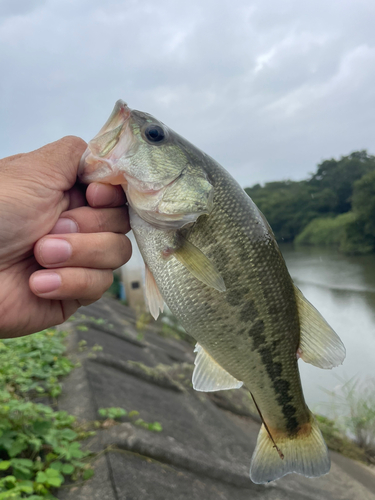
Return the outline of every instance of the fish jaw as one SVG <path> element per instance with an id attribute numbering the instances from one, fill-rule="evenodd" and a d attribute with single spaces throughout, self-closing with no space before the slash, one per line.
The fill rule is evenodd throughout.
<path id="1" fill-rule="evenodd" d="M 137 147 L 137 142 L 129 126 L 129 122 L 131 117 L 131 110 L 124 101 L 118 99 L 110 116 L 107 121 L 95 137 L 89 141 L 88 146 L 80 161 L 78 172 L 78 176 L 81 181 L 86 184 L 93 182 L 100 182 L 112 184 L 118 184 L 127 183 L 126 174 L 126 161 L 129 156 L 133 155 Z"/>

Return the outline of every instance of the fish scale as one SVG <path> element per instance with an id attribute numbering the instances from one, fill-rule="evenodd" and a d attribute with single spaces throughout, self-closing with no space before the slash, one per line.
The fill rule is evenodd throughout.
<path id="1" fill-rule="evenodd" d="M 250 478 L 257 483 L 266 483 L 291 472 L 316 477 L 329 472 L 330 464 L 327 449 L 317 424 L 304 400 L 298 367 L 297 354 L 305 361 L 322 368 L 331 368 L 341 363 L 345 356 L 345 348 L 337 335 L 293 283 L 269 225 L 264 216 L 229 173 L 214 160 L 149 114 L 129 109 L 123 101 L 118 101 L 108 121 L 90 143 L 81 160 L 79 174 L 82 181 L 88 183 L 93 181 L 119 183 L 123 186 L 129 203 L 130 223 L 146 265 L 146 293 L 151 313 L 157 317 L 165 302 L 189 334 L 197 340 L 193 387 L 201 392 L 241 387 L 243 382 L 250 391 L 263 420 L 250 468 Z"/>

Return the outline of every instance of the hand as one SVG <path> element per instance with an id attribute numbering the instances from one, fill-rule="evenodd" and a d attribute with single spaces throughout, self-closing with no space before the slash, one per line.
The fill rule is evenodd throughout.
<path id="1" fill-rule="evenodd" d="M 75 137 L 66 137 L 33 152 L 18 155 L 0 160 L 0 337 L 13 337 L 29 334 L 63 322 L 68 318 L 82 305 L 87 305 L 97 300 L 111 284 L 113 279 L 112 270 L 126 263 L 131 255 L 131 243 L 124 234 L 130 230 L 124 194 L 120 187 L 91 183 L 84 194 L 84 188 L 75 185 L 80 158 L 86 147 L 85 141 Z"/>

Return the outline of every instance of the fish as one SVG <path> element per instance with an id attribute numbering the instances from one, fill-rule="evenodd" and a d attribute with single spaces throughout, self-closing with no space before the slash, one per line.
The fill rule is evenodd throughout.
<path id="1" fill-rule="evenodd" d="M 304 400 L 297 358 L 321 368 L 329 369 L 342 363 L 345 357 L 345 348 L 339 337 L 293 282 L 268 222 L 251 199 L 227 171 L 213 159 L 150 114 L 131 109 L 120 99 L 101 130 L 88 144 L 79 166 L 79 178 L 83 183 L 99 182 L 122 186 L 128 199 L 130 223 L 145 264 L 145 291 L 151 315 L 157 318 L 165 303 L 190 335 L 197 341 L 195 363 L 192 379 L 194 390 L 206 392 L 233 389 L 243 386 L 249 390 L 261 417 L 262 422 L 250 467 L 250 478 L 255 483 L 268 483 L 292 472 L 311 477 L 317 477 L 328 473 L 330 468 L 329 454 L 316 420 Z"/>

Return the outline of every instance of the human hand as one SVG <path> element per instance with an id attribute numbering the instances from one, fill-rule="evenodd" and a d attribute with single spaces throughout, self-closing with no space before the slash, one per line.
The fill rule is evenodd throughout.
<path id="1" fill-rule="evenodd" d="M 131 255 L 131 243 L 125 235 L 130 229 L 124 194 L 120 187 L 93 183 L 88 186 L 86 193 L 76 185 L 77 172 L 80 158 L 86 147 L 85 142 L 77 137 L 66 137 L 30 153 L 17 155 L 0 160 L 0 338 L 13 337 L 29 334 L 63 322 L 82 305 L 87 305 L 99 299 L 112 282 L 113 278 L 112 270 L 126 263 Z"/>

